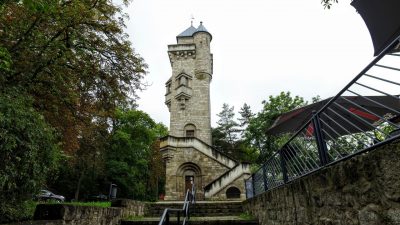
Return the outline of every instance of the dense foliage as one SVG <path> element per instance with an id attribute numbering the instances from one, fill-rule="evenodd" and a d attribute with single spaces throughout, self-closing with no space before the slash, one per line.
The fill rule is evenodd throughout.
<path id="1" fill-rule="evenodd" d="M 25 217 L 24 212 L 29 208 L 32 195 L 44 182 L 49 174 L 54 171 L 58 152 L 58 146 L 55 139 L 54 130 L 44 121 L 43 117 L 32 108 L 32 102 L 16 90 L 0 94 L 0 180 L 0 188 L 1 192 L 0 199 L 0 222 L 4 222 L 19 217 Z"/>
<path id="2" fill-rule="evenodd" d="M 108 0 L 64 0 L 58 1 L 46 0 L 0 1 L 0 156 L 1 160 L 0 183 L 2 185 L 0 221 L 17 220 L 22 216 L 16 212 L 21 212 L 40 188 L 48 188 L 71 199 L 86 199 L 91 195 L 108 194 L 108 182 L 116 182 L 119 186 L 120 194 L 142 199 L 155 199 L 157 195 L 158 185 L 162 180 L 151 178 L 160 176 L 160 163 L 153 156 L 157 144 L 156 139 L 161 133 L 165 134 L 165 127 L 155 123 L 146 114 L 135 110 L 136 105 L 137 91 L 145 87 L 143 80 L 146 73 L 146 65 L 141 57 L 135 53 L 124 30 L 126 16 L 122 12 L 121 7 Z M 127 176 L 116 181 L 116 175 L 125 171 L 135 171 L 134 177 Z M 147 162 L 146 173 L 138 173 Z M 133 138 L 128 144 L 127 135 Z M 121 1 L 127 5 L 129 1 Z M 127 158 L 117 158 L 123 155 Z"/>
<path id="3" fill-rule="evenodd" d="M 115 125 L 106 154 L 106 173 L 109 180 L 117 184 L 120 189 L 119 196 L 133 199 L 148 200 L 156 200 L 159 194 L 154 192 L 157 190 L 158 182 L 150 179 L 158 177 L 163 178 L 163 168 L 157 167 L 159 164 L 163 165 L 160 157 L 159 146 L 155 142 L 159 137 L 167 135 L 167 128 L 161 124 L 157 124 L 144 112 L 135 110 L 124 111 L 118 111 Z"/>
<path id="4" fill-rule="evenodd" d="M 302 97 L 296 96 L 292 97 L 290 92 L 282 92 L 276 96 L 269 96 L 269 99 L 262 101 L 263 109 L 255 115 L 246 103 L 239 111 L 240 116 L 238 119 L 240 123 L 235 122 L 235 118 L 234 108 L 229 106 L 228 104 L 224 104 L 222 110 L 218 115 L 220 119 L 217 127 L 213 129 L 213 145 L 219 150 L 231 155 L 239 160 L 251 162 L 261 162 L 276 151 L 287 141 L 288 135 L 276 136 L 266 134 L 266 132 L 272 125 L 279 115 L 303 106 L 307 104 Z M 317 96 L 312 101 L 318 101 L 319 97 Z"/>
<path id="5" fill-rule="evenodd" d="M 146 66 L 143 61 L 132 49 L 126 35 L 123 31 L 124 25 L 121 9 L 107 0 L 92 0 L 62 1 L 41 0 L 37 1 L 24 1 L 24 5 L 17 1 L 9 1 L 2 6 L 0 17 L 0 39 L 1 54 L 5 59 L 2 68 L 9 68 L 2 76 L 2 82 L 4 86 L 13 86 L 24 89 L 33 97 L 35 108 L 43 114 L 48 122 L 60 132 L 64 151 L 72 154 L 79 148 L 79 142 L 78 135 L 82 128 L 90 125 L 94 118 L 102 119 L 111 116 L 117 106 L 125 106 L 133 103 L 137 90 L 143 87 L 141 82 Z"/>
<path id="6" fill-rule="evenodd" d="M 276 119 L 282 114 L 303 106 L 307 104 L 302 97 L 296 96 L 292 97 L 290 92 L 282 92 L 276 96 L 269 96 L 269 99 L 262 101 L 263 108 L 254 118 L 250 120 L 248 127 L 244 133 L 244 137 L 247 143 L 260 151 L 259 161 L 262 161 L 270 156 L 280 148 L 287 140 L 287 136 L 275 136 L 266 134 L 266 132 L 273 124 Z"/>

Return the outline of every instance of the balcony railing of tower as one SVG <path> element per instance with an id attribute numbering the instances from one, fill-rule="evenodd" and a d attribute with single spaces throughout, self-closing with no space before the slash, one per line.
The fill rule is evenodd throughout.
<path id="1" fill-rule="evenodd" d="M 180 225 L 182 220 L 182 225 L 183 225 L 187 224 L 190 218 L 190 214 L 192 210 L 194 212 L 196 199 L 195 198 L 195 186 L 193 182 L 192 186 L 192 190 L 187 189 L 182 209 L 166 208 L 163 213 L 160 220 L 158 225 L 170 225 L 171 223 L 170 219 L 171 215 L 175 214 L 177 219 L 177 225 Z"/>
<path id="2" fill-rule="evenodd" d="M 280 149 L 261 165 L 259 169 L 246 181 L 246 197 L 250 198 L 304 176 L 348 158 L 374 149 L 380 146 L 387 144 L 400 137 L 400 100 L 399 96 L 400 76 L 400 70 L 399 66 L 400 54 L 394 51 L 395 47 L 399 37 L 380 54 L 334 97 L 329 100 L 320 110 L 314 111 L 307 122 L 303 124 Z"/>

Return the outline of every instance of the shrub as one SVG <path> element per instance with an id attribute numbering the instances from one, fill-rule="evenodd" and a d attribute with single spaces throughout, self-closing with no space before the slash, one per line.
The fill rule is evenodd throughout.
<path id="1" fill-rule="evenodd" d="M 33 196 L 41 187 L 44 183 L 47 175 L 55 168 L 58 152 L 58 148 L 53 130 L 45 122 L 42 116 L 33 109 L 31 101 L 27 97 L 16 90 L 12 90 L 5 93 L 0 93 L 0 191 L 0 223 L 10 221 L 16 221 L 30 216 L 34 204 L 31 200 Z"/>

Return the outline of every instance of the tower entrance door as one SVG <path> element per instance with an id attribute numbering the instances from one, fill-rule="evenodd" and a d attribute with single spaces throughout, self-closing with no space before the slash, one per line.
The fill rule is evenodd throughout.
<path id="1" fill-rule="evenodd" d="M 184 197 L 186 194 L 187 190 L 191 191 L 193 186 L 194 180 L 194 176 L 185 176 L 185 182 Z"/>
<path id="2" fill-rule="evenodd" d="M 196 192 L 198 196 L 203 196 L 203 190 L 201 189 L 202 185 L 202 176 L 200 168 L 195 164 L 191 162 L 186 162 L 181 165 L 178 169 L 176 175 L 176 187 L 177 199 L 175 200 L 184 200 L 186 195 L 187 190 L 191 191 L 193 187 L 196 188 Z M 202 200 L 202 197 L 197 198 Z"/>

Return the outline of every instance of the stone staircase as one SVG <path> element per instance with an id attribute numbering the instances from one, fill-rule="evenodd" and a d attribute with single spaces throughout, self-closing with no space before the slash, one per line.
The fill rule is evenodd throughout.
<path id="1" fill-rule="evenodd" d="M 203 201 L 196 203 L 194 208 L 191 208 L 191 212 L 190 225 L 258 225 L 258 221 L 254 219 L 244 217 L 242 202 L 236 201 Z M 120 224 L 123 225 L 157 225 L 165 208 L 182 208 L 183 202 L 160 202 L 156 203 L 152 203 L 148 204 L 145 210 L 145 217 L 131 218 L 126 220 L 122 220 Z M 170 224 L 177 224 L 177 219 L 172 215 Z"/>
<path id="2" fill-rule="evenodd" d="M 208 217 L 200 218 L 192 217 L 189 222 L 190 225 L 259 225 L 259 223 L 255 220 L 250 220 L 242 219 L 238 217 Z M 157 220 L 122 220 L 120 224 L 121 225 L 158 225 L 159 221 Z M 170 224 L 171 225 L 178 225 L 176 219 L 171 219 Z M 181 221 L 180 225 L 183 222 Z"/>
<path id="3" fill-rule="evenodd" d="M 229 170 L 224 173 L 210 183 L 206 184 L 204 191 L 205 191 L 204 196 L 206 200 L 212 200 L 221 199 L 217 195 L 222 191 L 229 185 L 233 183 L 236 179 L 247 179 L 248 176 L 250 176 L 250 164 L 246 163 L 241 163 L 220 152 L 204 142 L 194 137 L 181 137 L 167 136 L 162 138 L 160 144 L 160 151 L 163 151 L 164 157 L 168 158 L 170 145 L 180 149 L 191 148 L 195 149 L 205 155 L 229 168 Z"/>
<path id="4" fill-rule="evenodd" d="M 243 213 L 243 210 L 241 202 L 232 202 L 197 202 L 194 208 L 191 209 L 192 214 L 191 215 L 196 217 L 209 216 L 238 216 Z M 148 204 L 145 210 L 145 217 L 160 217 L 162 214 L 165 208 L 182 208 L 183 202 L 167 203 L 162 202 L 158 203 L 152 203 Z"/>
<path id="5" fill-rule="evenodd" d="M 199 151 L 209 157 L 215 160 L 228 167 L 228 168 L 232 168 L 236 166 L 237 162 L 233 159 L 222 153 L 216 150 L 212 147 L 199 139 L 198 139 L 194 137 L 181 137 L 167 136 L 163 138 L 162 137 L 160 144 L 160 151 L 164 151 L 164 150 L 168 149 L 168 146 L 173 146 L 176 148 L 193 148 Z"/>
<path id="6" fill-rule="evenodd" d="M 251 173 L 250 170 L 250 164 L 246 163 L 240 163 L 226 172 L 209 184 L 204 188 L 205 192 L 205 198 L 208 199 L 212 199 L 213 196 L 237 179 L 243 176 L 243 174 L 248 174 L 249 177 Z"/>

